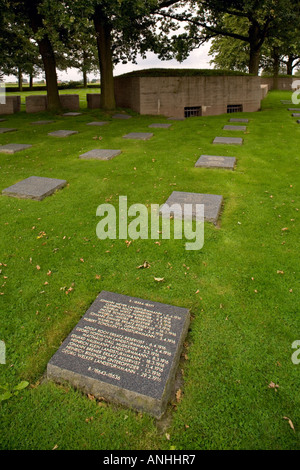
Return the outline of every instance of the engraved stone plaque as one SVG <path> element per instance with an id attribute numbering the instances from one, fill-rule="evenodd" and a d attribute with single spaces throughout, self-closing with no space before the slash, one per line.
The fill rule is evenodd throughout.
<path id="1" fill-rule="evenodd" d="M 171 124 L 161 123 L 154 123 L 150 125 L 147 127 L 152 128 L 164 128 L 166 129 L 171 127 Z"/>
<path id="2" fill-rule="evenodd" d="M 103 290 L 49 362 L 47 368 L 47 377 L 59 383 L 67 382 L 86 393 L 146 412 L 158 418 L 164 413 L 173 387 L 182 347 L 189 326 L 190 316 L 187 309 L 108 292 Z"/>
<path id="3" fill-rule="evenodd" d="M 0 134 L 5 133 L 17 131 L 17 129 L 15 128 L 0 128 Z"/>
<path id="4" fill-rule="evenodd" d="M 111 117 L 114 119 L 129 119 L 133 117 L 131 115 L 123 114 L 116 114 Z"/>
<path id="5" fill-rule="evenodd" d="M 217 224 L 220 213 L 222 208 L 223 200 L 223 196 L 219 195 L 185 192 L 173 191 L 167 200 L 160 208 L 160 213 L 162 217 L 169 218 L 170 216 L 170 207 L 175 205 L 175 209 L 173 212 L 173 218 L 181 218 L 184 211 L 184 204 L 193 204 L 192 216 L 195 220 L 196 216 L 196 205 L 204 205 L 204 220 L 211 223 Z M 180 207 L 176 208 L 176 206 L 177 205 Z"/>
<path id="6" fill-rule="evenodd" d="M 32 147 L 32 145 L 24 144 L 19 144 L 11 143 L 13 144 L 8 144 L 0 146 L 0 153 L 14 154 L 15 153 L 21 151 L 26 150 Z"/>
<path id="7" fill-rule="evenodd" d="M 92 121 L 94 122 L 90 122 L 85 125 L 92 126 L 102 126 L 108 124 L 108 121 Z"/>
<path id="8" fill-rule="evenodd" d="M 109 160 L 121 154 L 121 150 L 105 149 L 93 149 L 79 156 L 79 158 L 84 159 L 92 159 L 105 160 Z"/>
<path id="9" fill-rule="evenodd" d="M 243 144 L 243 140 L 242 138 L 224 137 L 216 137 L 213 142 L 213 144 L 220 144 L 237 145 L 241 145 Z"/>
<path id="10" fill-rule="evenodd" d="M 248 123 L 249 121 L 249 119 L 239 118 L 232 118 L 228 121 L 231 122 L 244 123 Z"/>
<path id="11" fill-rule="evenodd" d="M 235 170 L 234 169 L 236 162 L 236 158 L 234 157 L 214 156 L 206 155 L 202 155 L 198 160 L 195 165 L 195 167 L 212 168 L 220 168 L 224 169 Z"/>
<path id="12" fill-rule="evenodd" d="M 3 190 L 1 194 L 22 199 L 31 199 L 41 201 L 46 197 L 52 195 L 56 191 L 64 187 L 68 181 L 64 180 L 42 177 L 32 176 L 21 181 Z"/>
<path id="13" fill-rule="evenodd" d="M 64 130 L 56 130 L 58 131 L 54 131 L 47 134 L 50 136 L 52 136 L 56 137 L 63 138 L 67 137 L 71 135 L 78 134 L 78 131 Z"/>
<path id="14" fill-rule="evenodd" d="M 223 130 L 234 131 L 245 131 L 243 132 L 247 131 L 247 127 L 245 126 L 229 125 L 225 125 L 223 129 Z"/>
<path id="15" fill-rule="evenodd" d="M 153 137 L 153 133 L 145 133 L 133 132 L 123 136 L 123 138 L 128 139 L 146 140 L 147 140 Z"/>
<path id="16" fill-rule="evenodd" d="M 31 122 L 32 125 L 45 125 L 50 124 L 56 122 L 53 120 L 41 120 L 39 121 Z"/>

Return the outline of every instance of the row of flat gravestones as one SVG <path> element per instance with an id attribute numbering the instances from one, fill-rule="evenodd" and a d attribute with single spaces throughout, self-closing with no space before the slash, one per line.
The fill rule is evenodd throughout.
<path id="1" fill-rule="evenodd" d="M 183 345 L 190 324 L 190 315 L 187 309 L 104 291 L 103 290 L 48 363 L 47 370 L 47 377 L 59 383 L 68 382 L 85 393 L 119 403 L 137 410 L 145 411 L 159 419 L 164 413 L 172 391 Z M 65 185 L 67 181 L 33 176 L 4 190 L 3 194 L 24 198 L 42 199 Z M 166 203 L 188 203 L 205 205 L 205 220 L 216 222 L 221 209 L 223 197 L 215 195 L 177 192 L 173 192 Z M 235 157 L 202 155 L 196 163 L 195 167 L 234 169 L 236 162 Z M 242 145 L 243 139 L 216 137 L 214 144 L 233 144 Z M 246 131 L 246 126 L 225 126 L 223 130 Z M 248 123 L 248 120 L 231 119 L 232 122 Z M 150 127 L 169 127 L 170 125 L 154 124 Z M 96 148 L 90 156 L 99 159 Z M 89 123 L 89 125 L 103 125 L 103 123 Z M 104 159 L 115 157 L 109 153 Z M 163 217 L 163 205 L 160 211 Z M 138 138 L 136 133 L 133 138 Z"/>
<path id="2" fill-rule="evenodd" d="M 141 411 L 145 411 L 159 419 L 164 413 L 172 391 L 183 345 L 189 327 L 190 317 L 188 309 L 181 308 L 109 292 L 103 290 L 49 362 L 47 368 L 47 377 L 59 383 L 66 381 L 88 394 L 105 398 Z M 50 178 L 32 176 L 2 191 L 4 195 L 41 200 L 66 185 L 67 181 Z M 216 223 L 222 206 L 223 196 L 215 195 L 180 192 L 174 191 L 166 202 L 169 206 L 175 203 L 205 204 L 205 220 Z M 234 169 L 236 162 L 236 157 L 202 155 L 196 163 L 195 167 Z M 95 149 L 79 156 L 84 159 L 110 159 L 120 154 L 121 150 Z M 243 139 L 218 137 L 214 140 L 214 144 L 233 144 L 242 145 Z M 31 147 L 19 144 L 10 144 L 0 147 L 4 152 L 12 153 Z M 147 140 L 152 137 L 152 133 L 129 133 L 123 138 Z M 66 137 L 77 132 L 61 130 L 48 134 L 57 137 Z M 246 131 L 246 126 L 224 126 L 224 130 L 237 131 Z M 151 124 L 151 128 L 169 128 L 172 124 Z M 107 122 L 92 122 L 87 125 L 103 126 Z M 39 121 L 32 124 L 41 125 L 50 123 L 50 121 Z M 231 119 L 232 122 L 247 122 L 249 120 Z M 127 119 L 131 116 L 117 115 L 116 118 Z M 2 133 L 15 130 L 2 128 Z M 163 217 L 165 204 L 160 209 Z M 171 216 L 167 210 L 166 217 Z M 68 113 L 73 116 L 79 113 Z"/>
<path id="3" fill-rule="evenodd" d="M 50 178 L 32 176 L 3 190 L 2 194 L 9 196 L 23 198 L 29 198 L 37 200 L 42 200 L 67 184 L 68 181 Z M 186 203 L 195 204 L 204 204 L 205 208 L 204 216 L 206 221 L 217 223 L 224 197 L 217 195 L 177 192 L 175 190 L 165 204 L 177 203 L 182 205 Z M 195 167 L 218 168 L 233 170 L 236 163 L 236 157 L 230 157 L 202 155 L 196 163 Z M 80 159 L 90 159 L 109 160 L 119 155 L 122 150 L 110 149 L 101 149 L 97 148 L 80 155 Z M 32 145 L 12 143 L 0 146 L 0 153 L 15 153 L 30 148 Z M 231 137 L 216 137 L 213 143 L 218 144 L 242 145 L 244 139 Z M 154 136 L 152 133 L 139 133 L 133 132 L 123 136 L 126 139 L 132 139 L 147 140 Z M 66 130 L 59 130 L 47 134 L 54 137 L 60 137 L 65 138 L 79 132 Z M 246 131 L 246 126 L 228 125 L 223 128 L 227 131 Z M 152 128 L 169 128 L 172 124 L 162 123 L 155 123 L 148 126 Z M 102 126 L 109 123 L 105 121 L 97 121 L 86 124 L 90 126 Z M 118 114 L 112 117 L 119 119 L 128 119 L 132 117 L 124 114 Z M 54 121 L 38 121 L 31 123 L 35 125 L 44 125 L 52 123 Z M 249 121 L 242 119 L 231 119 L 231 123 L 244 123 Z M 18 129 L 0 128 L 0 133 L 8 132 L 12 132 Z M 66 113 L 65 116 L 77 116 L 82 113 Z M 162 216 L 164 216 L 164 206 L 162 206 L 161 211 Z"/>

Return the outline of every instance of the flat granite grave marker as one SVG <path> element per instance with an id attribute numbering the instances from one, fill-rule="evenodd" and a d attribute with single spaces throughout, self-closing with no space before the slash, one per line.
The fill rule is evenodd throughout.
<path id="1" fill-rule="evenodd" d="M 7 120 L 3 118 L 2 118 L 1 117 L 0 122 L 3 122 Z"/>
<path id="2" fill-rule="evenodd" d="M 111 117 L 114 119 L 128 119 L 132 118 L 132 116 L 124 114 L 116 114 Z"/>
<path id="3" fill-rule="evenodd" d="M 160 208 L 160 214 L 164 217 L 170 217 L 169 207 L 174 204 L 178 204 L 182 207 L 180 213 L 177 213 L 175 209 L 173 216 L 176 218 L 181 217 L 183 212 L 183 204 L 193 204 L 193 208 L 192 215 L 194 219 L 196 216 L 196 204 L 204 204 L 204 220 L 216 224 L 222 207 L 223 197 L 219 195 L 203 194 L 198 193 L 182 192 L 174 191 L 170 196 L 166 202 Z"/>
<path id="4" fill-rule="evenodd" d="M 32 176 L 15 184 L 3 190 L 1 194 L 22 199 L 31 199 L 41 201 L 46 197 L 52 194 L 57 190 L 63 188 L 68 182 L 64 180 L 42 177 Z"/>
<path id="5" fill-rule="evenodd" d="M 109 123 L 107 122 L 109 121 L 96 121 L 88 123 L 87 124 L 87 125 L 92 126 L 102 126 Z"/>
<path id="6" fill-rule="evenodd" d="M 244 132 L 248 129 L 247 128 L 246 126 L 229 125 L 225 125 L 223 129 L 223 130 L 232 131 L 238 131 L 242 132 L 243 130 Z"/>
<path id="7" fill-rule="evenodd" d="M 62 138 L 67 137 L 74 134 L 78 134 L 78 131 L 62 130 L 56 130 L 58 131 L 54 131 L 47 134 L 50 136 L 58 137 Z"/>
<path id="8" fill-rule="evenodd" d="M 78 116 L 82 114 L 83 113 L 75 112 L 66 112 L 68 113 L 64 113 L 63 116 Z"/>
<path id="9" fill-rule="evenodd" d="M 249 119 L 239 118 L 232 118 L 228 121 L 231 122 L 244 123 L 248 123 L 249 121 Z"/>
<path id="10" fill-rule="evenodd" d="M 171 126 L 171 124 L 161 123 L 154 123 L 148 126 L 150 128 L 170 128 Z"/>
<path id="11" fill-rule="evenodd" d="M 292 117 L 300 117 L 300 113 L 294 113 L 293 112 Z"/>
<path id="12" fill-rule="evenodd" d="M 67 382 L 87 394 L 113 401 L 160 418 L 164 412 L 173 388 L 183 343 L 189 327 L 190 317 L 188 309 L 182 308 L 109 292 L 103 290 L 48 363 L 47 370 L 47 377 L 59 383 Z"/>
<path id="13" fill-rule="evenodd" d="M 17 131 L 17 129 L 15 128 L 0 128 L 0 134 L 5 133 Z"/>
<path id="14" fill-rule="evenodd" d="M 219 168 L 233 170 L 236 163 L 236 159 L 235 157 L 213 156 L 206 155 L 202 155 L 198 160 L 195 165 L 195 167 L 212 168 Z"/>
<path id="15" fill-rule="evenodd" d="M 288 108 L 288 111 L 295 111 L 300 112 L 300 108 Z"/>
<path id="16" fill-rule="evenodd" d="M 14 154 L 15 153 L 20 151 L 25 150 L 32 147 L 32 145 L 24 144 L 20 144 L 10 143 L 12 144 L 8 144 L 0 146 L 0 153 Z"/>
<path id="17" fill-rule="evenodd" d="M 123 136 L 123 138 L 128 139 L 146 140 L 151 139 L 149 138 L 153 137 L 153 133 L 139 133 L 133 132 Z"/>
<path id="18" fill-rule="evenodd" d="M 50 124 L 56 122 L 53 120 L 43 120 L 39 121 L 31 122 L 31 125 L 45 125 Z"/>
<path id="19" fill-rule="evenodd" d="M 78 158 L 85 159 L 92 159 L 105 160 L 109 160 L 120 154 L 121 154 L 121 150 L 105 149 L 93 149 L 79 156 L 81 157 Z"/>
<path id="20" fill-rule="evenodd" d="M 237 145 L 241 145 L 243 144 L 243 140 L 242 138 L 224 137 L 216 137 L 213 142 L 213 144 L 220 144 Z"/>

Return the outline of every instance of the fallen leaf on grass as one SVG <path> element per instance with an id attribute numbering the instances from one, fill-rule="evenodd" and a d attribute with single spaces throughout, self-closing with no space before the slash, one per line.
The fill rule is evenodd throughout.
<path id="1" fill-rule="evenodd" d="M 295 433 L 295 429 L 293 424 L 290 418 L 286 417 L 284 417 L 282 418 L 288 421 L 291 428 Z"/>
<path id="2" fill-rule="evenodd" d="M 176 393 L 176 399 L 178 403 L 181 401 L 182 397 L 182 390 L 180 389 L 178 389 Z"/>
<path id="3" fill-rule="evenodd" d="M 150 265 L 146 260 L 142 265 L 138 266 L 137 269 L 142 269 L 151 267 L 150 266 Z"/>
<path id="4" fill-rule="evenodd" d="M 269 385 L 268 384 L 268 388 L 272 388 L 275 389 L 276 392 L 278 387 L 279 389 L 279 385 L 274 383 L 274 382 L 271 381 Z"/>

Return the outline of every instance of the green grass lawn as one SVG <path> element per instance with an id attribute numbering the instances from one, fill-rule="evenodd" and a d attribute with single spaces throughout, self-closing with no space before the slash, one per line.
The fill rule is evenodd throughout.
<path id="1" fill-rule="evenodd" d="M 290 98 L 291 92 L 271 92 L 264 101 L 262 112 L 236 115 L 250 119 L 242 147 L 212 145 L 213 137 L 233 134 L 222 130 L 231 115 L 173 121 L 170 129 L 151 129 L 155 136 L 147 142 L 131 141 L 121 138 L 128 132 L 149 132 L 148 125 L 154 122 L 167 122 L 165 118 L 135 115 L 128 121 L 113 120 L 99 110 L 87 111 L 84 90 L 81 90 L 82 115 L 74 118 L 42 113 L 28 116 L 24 111 L 8 118 L 1 127 L 17 127 L 17 132 L 0 135 L 0 144 L 11 143 L 33 144 L 33 148 L 13 155 L 0 154 L 0 190 L 32 175 L 66 179 L 68 186 L 41 202 L 0 196 L 0 306 L 0 339 L 6 343 L 6 365 L 0 365 L 0 385 L 11 389 L 25 380 L 31 384 L 0 404 L 0 449 L 96 449 L 100 450 L 175 449 L 299 449 L 300 425 L 299 366 L 292 363 L 292 342 L 300 339 L 299 322 L 300 269 L 299 258 L 300 160 L 299 149 L 300 127 L 280 100 Z M 165 416 L 161 421 L 115 404 L 90 399 L 69 386 L 58 386 L 44 379 L 47 362 L 101 291 L 105 290 L 191 309 L 191 323 L 180 367 L 179 394 L 173 396 Z M 127 195 L 129 203 L 162 204 L 174 190 L 224 195 L 224 203 L 219 226 L 205 223 L 205 245 L 200 251 L 185 251 L 184 240 L 135 240 L 128 247 L 124 240 L 99 240 L 96 235 L 96 208 L 107 201 L 117 208 L 119 195 Z M 201 153 L 237 157 L 236 171 L 193 168 Z M 79 159 L 79 154 L 98 147 L 122 149 L 122 154 L 111 161 L 87 161 Z M 65 139 L 50 138 L 47 133 L 57 129 L 79 130 L 78 134 Z M 109 124 L 100 128 L 85 126 L 92 120 L 110 120 Z M 55 118 L 55 123 L 45 126 L 31 126 L 32 121 Z M 145 260 L 151 265 L 149 269 L 137 269 Z M 155 282 L 154 277 L 164 278 L 164 282 Z"/>

